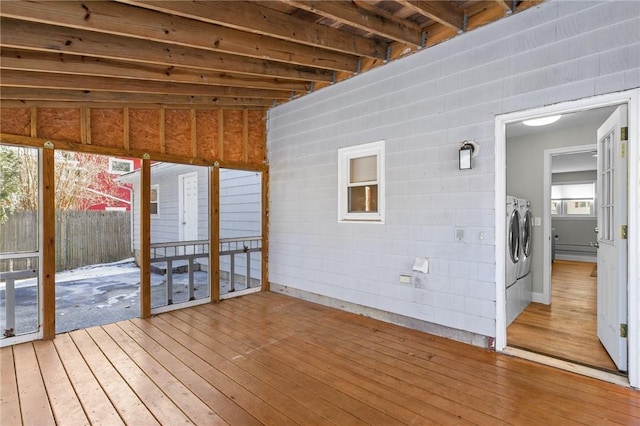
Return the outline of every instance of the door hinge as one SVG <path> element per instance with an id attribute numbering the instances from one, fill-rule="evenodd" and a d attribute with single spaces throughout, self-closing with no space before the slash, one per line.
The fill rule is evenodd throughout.
<path id="1" fill-rule="evenodd" d="M 628 139 L 628 127 L 621 127 L 620 131 L 621 133 L 621 141 L 627 141 Z"/>
<path id="2" fill-rule="evenodd" d="M 627 225 L 621 225 L 621 239 L 627 239 L 628 229 Z"/>
<path id="3" fill-rule="evenodd" d="M 620 337 L 625 338 L 627 338 L 627 333 L 628 329 L 627 324 L 620 324 Z"/>

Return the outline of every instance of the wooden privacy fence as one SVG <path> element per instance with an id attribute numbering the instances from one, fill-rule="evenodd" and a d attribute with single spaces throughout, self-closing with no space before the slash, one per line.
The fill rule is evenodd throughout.
<path id="1" fill-rule="evenodd" d="M 88 265 L 112 262 L 124 259 L 132 256 L 131 241 L 131 218 L 129 212 L 111 211 L 57 211 L 56 216 L 56 271 L 66 270 Z M 4 223 L 0 225 L 0 253 L 33 252 L 38 250 L 38 216 L 36 211 L 23 211 L 15 213 Z M 36 266 L 31 264 L 35 259 L 14 259 L 0 261 L 0 271 L 12 271 L 32 268 Z"/>

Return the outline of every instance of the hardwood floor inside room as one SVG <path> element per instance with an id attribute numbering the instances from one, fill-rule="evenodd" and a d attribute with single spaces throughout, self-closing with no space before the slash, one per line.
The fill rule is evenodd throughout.
<path id="1" fill-rule="evenodd" d="M 532 302 L 525 310 L 507 329 L 507 341 L 509 346 L 520 348 L 608 371 L 617 372 L 616 367 L 597 337 L 597 277 L 592 274 L 596 263 L 557 260 L 552 265 L 552 301 L 551 306 Z"/>
<path id="2" fill-rule="evenodd" d="M 258 293 L 251 295 L 161 314 L 146 320 L 134 319 L 59 335 L 52 341 L 40 341 L 1 348 L 0 425 L 98 424 L 163 425 L 189 424 L 276 425 L 415 425 L 444 424 L 459 425 L 546 424 L 640 424 L 640 393 L 636 390 L 570 373 L 502 354 L 274 293 Z"/>

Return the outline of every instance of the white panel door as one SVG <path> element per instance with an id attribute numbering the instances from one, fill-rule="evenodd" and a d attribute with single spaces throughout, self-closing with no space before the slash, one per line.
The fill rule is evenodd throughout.
<path id="1" fill-rule="evenodd" d="M 626 236 L 627 214 L 627 147 L 626 136 L 621 130 L 627 126 L 627 105 L 619 106 L 598 130 L 597 134 L 598 144 L 598 192 L 597 196 L 598 212 L 598 240 L 599 246 L 597 259 L 598 263 L 597 292 L 597 330 L 598 336 L 605 348 L 620 371 L 627 371 L 627 339 L 623 331 L 627 323 L 627 241 Z"/>
<path id="2" fill-rule="evenodd" d="M 198 239 L 198 191 L 197 172 L 179 175 L 179 237 L 180 241 L 190 241 Z"/>

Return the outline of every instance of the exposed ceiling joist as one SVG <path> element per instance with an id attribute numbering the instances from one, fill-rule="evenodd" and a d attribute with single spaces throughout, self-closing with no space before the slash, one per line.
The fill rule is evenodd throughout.
<path id="1" fill-rule="evenodd" d="M 43 73 L 31 71 L 27 72 L 11 70 L 3 70 L 2 74 L 3 86 L 10 87 L 36 87 L 54 89 L 65 89 L 95 91 L 112 91 L 128 93 L 145 93 L 186 95 L 197 93 L 202 96 L 233 97 L 250 97 L 270 99 L 288 99 L 292 96 L 291 92 L 221 86 L 195 85 L 179 83 L 154 82 L 146 80 L 139 80 L 119 78 L 105 78 L 97 76 L 75 76 L 71 78 L 65 74 Z"/>
<path id="2" fill-rule="evenodd" d="M 376 40 L 343 32 L 327 26 L 305 21 L 267 7 L 269 1 L 261 2 L 203 1 L 161 1 L 139 0 L 118 0 L 130 4 L 153 9 L 215 24 L 240 29 L 267 36 L 355 55 L 381 59 L 385 57 L 386 45 Z"/>
<path id="3" fill-rule="evenodd" d="M 11 1 L 3 3 L 0 14 L 4 17 L 19 19 L 28 22 L 35 22 L 153 41 L 260 59 L 264 59 L 298 65 L 342 71 L 355 71 L 357 64 L 357 56 L 312 47 L 278 39 L 266 38 L 256 34 L 145 9 L 107 1 L 76 2 L 62 1 L 27 2 Z"/>
<path id="4" fill-rule="evenodd" d="M 415 48 L 421 47 L 422 43 L 422 31 L 414 25 L 408 25 L 406 21 L 391 18 L 389 15 L 367 9 L 361 8 L 350 2 L 326 1 L 319 0 L 313 1 L 304 1 L 286 0 L 286 2 L 299 8 L 339 22 L 345 25 L 349 25 L 364 31 L 376 34 L 382 37 L 390 39 L 398 42 L 407 44 Z"/>
<path id="5" fill-rule="evenodd" d="M 61 73 L 61 74 L 127 78 L 143 80 L 225 86 L 304 92 L 310 90 L 310 86 L 306 81 L 272 78 L 262 78 L 241 74 L 237 74 L 214 72 L 169 66 L 119 61 L 109 59 L 35 51 L 24 51 L 4 49 L 0 53 L 0 69 Z"/>
<path id="6" fill-rule="evenodd" d="M 54 102 L 151 105 L 224 106 L 269 107 L 323 88 L 416 51 L 444 42 L 462 31 L 469 31 L 502 18 L 510 11 L 518 12 L 538 4 L 543 0 L 344 0 L 158 1 L 154 0 L 70 1 L 17 0 L 3 2 L 0 11 L 0 101 L 4 106 L 9 102 L 41 105 L 49 101 Z"/>
<path id="7" fill-rule="evenodd" d="M 273 106 L 273 102 L 267 99 L 218 97 L 139 93 L 111 92 L 96 92 L 81 90 L 65 90 L 40 88 L 37 92 L 29 88 L 13 87 L 4 87 L 2 91 L 1 107 L 34 106 L 44 103 L 79 103 L 86 104 L 127 105 L 140 107 L 161 105 L 175 107 L 226 107 L 256 107 L 261 108 Z"/>
<path id="8" fill-rule="evenodd" d="M 454 2 L 442 1 L 412 0 L 398 0 L 401 4 L 419 14 L 423 15 L 459 32 L 464 31 L 464 21 L 465 13 L 456 6 Z"/>
<path id="9" fill-rule="evenodd" d="M 206 70 L 294 79 L 317 81 L 332 81 L 333 73 L 327 70 L 308 68 L 221 53 L 213 53 L 178 45 L 169 46 L 158 42 L 56 26 L 38 24 L 3 18 L 0 25 L 2 33 L 0 44 L 1 48 L 10 48 L 56 52 L 78 55 L 171 66 L 178 66 Z"/>

